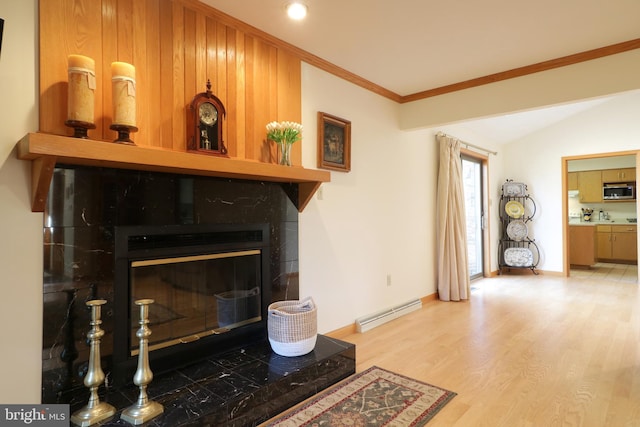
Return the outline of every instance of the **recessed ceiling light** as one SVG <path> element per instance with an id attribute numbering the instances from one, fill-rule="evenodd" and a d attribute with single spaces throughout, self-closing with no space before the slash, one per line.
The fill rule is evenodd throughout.
<path id="1" fill-rule="evenodd" d="M 287 13 L 290 18 L 296 20 L 300 20 L 306 17 L 308 9 L 306 5 L 302 3 L 298 2 L 292 2 L 287 5 Z"/>

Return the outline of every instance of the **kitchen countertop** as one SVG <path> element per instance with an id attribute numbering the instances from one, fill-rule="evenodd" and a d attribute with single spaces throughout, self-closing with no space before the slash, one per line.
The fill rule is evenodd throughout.
<path id="1" fill-rule="evenodd" d="M 607 225 L 638 225 L 634 222 L 630 222 L 625 219 L 621 219 L 619 220 L 614 220 L 592 221 L 584 221 L 576 220 L 578 221 L 570 220 L 568 225 L 584 226 Z"/>

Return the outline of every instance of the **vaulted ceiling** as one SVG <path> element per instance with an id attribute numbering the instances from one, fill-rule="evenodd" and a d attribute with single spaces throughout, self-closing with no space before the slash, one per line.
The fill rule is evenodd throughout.
<path id="1" fill-rule="evenodd" d="M 640 39 L 640 0 L 540 0 L 536 1 L 508 0 L 461 1 L 411 0 L 384 1 L 376 0 L 302 0 L 309 8 L 308 16 L 302 21 L 291 21 L 284 11 L 288 0 L 200 0 L 200 1 L 373 83 L 402 97 L 482 77 L 609 46 Z"/>
<path id="2" fill-rule="evenodd" d="M 635 39 L 640 38 L 640 2 L 636 0 L 540 0 L 536 1 L 506 0 L 461 1 L 409 0 L 386 1 L 376 0 L 304 0 L 310 10 L 307 18 L 299 22 L 288 19 L 285 13 L 286 0 L 200 0 L 204 3 L 400 95 L 407 95 Z"/>

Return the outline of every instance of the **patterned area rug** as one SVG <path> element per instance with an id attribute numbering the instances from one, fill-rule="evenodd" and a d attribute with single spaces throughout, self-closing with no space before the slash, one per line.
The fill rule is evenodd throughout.
<path id="1" fill-rule="evenodd" d="M 423 426 L 457 394 L 374 366 L 363 372 L 353 376 L 333 388 L 320 393 L 309 402 L 293 412 L 282 416 L 268 424 L 267 427 L 334 426 L 351 426 L 358 427 L 381 426 Z"/>

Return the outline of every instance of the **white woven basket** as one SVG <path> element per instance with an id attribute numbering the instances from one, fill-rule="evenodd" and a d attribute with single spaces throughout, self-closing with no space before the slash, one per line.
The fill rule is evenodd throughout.
<path id="1" fill-rule="evenodd" d="M 282 356 L 300 356 L 309 353 L 314 349 L 317 338 L 317 309 L 312 297 L 308 297 L 302 300 L 281 301 L 270 304 L 268 308 L 268 318 L 267 320 L 269 341 L 274 352 Z"/>

